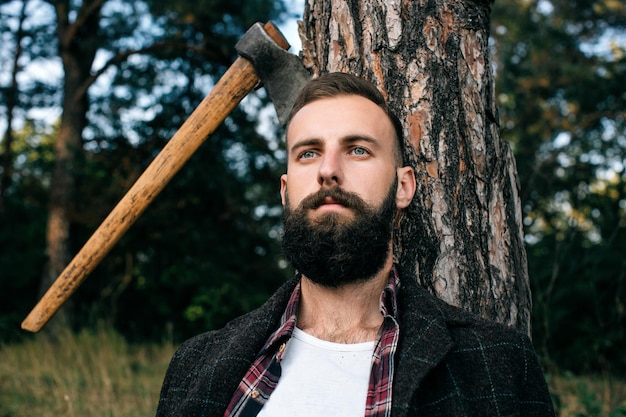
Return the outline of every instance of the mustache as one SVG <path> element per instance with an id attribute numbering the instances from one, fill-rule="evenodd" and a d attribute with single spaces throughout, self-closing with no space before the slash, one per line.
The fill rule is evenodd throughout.
<path id="1" fill-rule="evenodd" d="M 367 208 L 367 203 L 356 194 L 344 190 L 338 187 L 333 187 L 331 188 L 324 188 L 304 198 L 300 204 L 300 209 L 305 210 L 313 210 L 325 204 L 327 199 L 330 198 L 336 203 L 348 208 L 356 210 L 362 210 Z"/>

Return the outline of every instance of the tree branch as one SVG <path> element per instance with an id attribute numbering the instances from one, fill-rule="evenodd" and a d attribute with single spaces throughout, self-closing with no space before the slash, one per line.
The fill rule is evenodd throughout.
<path id="1" fill-rule="evenodd" d="M 77 99 L 85 95 L 90 86 L 104 73 L 110 68 L 126 60 L 132 55 L 152 53 L 153 52 L 165 48 L 172 48 L 192 51 L 202 55 L 206 55 L 206 51 L 201 48 L 179 42 L 167 41 L 162 41 L 143 48 L 121 51 L 112 57 L 97 71 L 87 78 L 80 88 L 77 89 L 74 97 Z"/>
<path id="2" fill-rule="evenodd" d="M 63 37 L 62 42 L 63 46 L 69 46 L 79 29 L 84 25 L 86 21 L 94 16 L 94 14 L 98 13 L 102 6 L 107 0 L 95 0 L 90 3 L 83 3 L 81 7 L 78 12 L 78 15 L 76 19 L 72 24 L 68 25 Z"/>

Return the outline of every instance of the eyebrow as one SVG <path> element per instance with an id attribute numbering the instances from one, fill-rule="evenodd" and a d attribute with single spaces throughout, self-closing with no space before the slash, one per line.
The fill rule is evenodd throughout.
<path id="1" fill-rule="evenodd" d="M 380 141 L 373 137 L 366 135 L 361 134 L 357 134 L 355 135 L 350 135 L 345 137 L 340 140 L 342 141 L 340 142 L 350 144 L 348 143 L 362 142 L 360 141 L 366 142 L 373 145 L 380 146 Z"/>
<path id="2" fill-rule="evenodd" d="M 289 152 L 292 153 L 296 151 L 296 150 L 300 148 L 313 146 L 317 146 L 321 145 L 322 141 L 321 139 L 317 138 L 312 138 L 310 139 L 306 139 L 296 142 L 293 146 L 289 148 Z"/>
<path id="3" fill-rule="evenodd" d="M 380 147 L 380 141 L 371 136 L 360 134 L 355 134 L 342 137 L 340 140 L 341 144 L 350 144 L 363 141 L 376 146 L 376 147 Z M 294 144 L 289 150 L 289 152 L 294 152 L 300 148 L 312 146 L 318 146 L 322 145 L 324 141 L 319 138 L 312 138 L 308 139 L 304 139 Z"/>

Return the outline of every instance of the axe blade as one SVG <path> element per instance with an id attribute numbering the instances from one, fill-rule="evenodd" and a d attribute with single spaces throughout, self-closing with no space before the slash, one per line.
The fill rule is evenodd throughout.
<path id="1" fill-rule="evenodd" d="M 235 46 L 238 53 L 253 63 L 256 72 L 274 105 L 281 126 L 285 124 L 298 94 L 306 82 L 312 77 L 303 64 L 300 58 L 280 47 L 264 29 L 261 24 L 257 23 L 251 27 Z"/>

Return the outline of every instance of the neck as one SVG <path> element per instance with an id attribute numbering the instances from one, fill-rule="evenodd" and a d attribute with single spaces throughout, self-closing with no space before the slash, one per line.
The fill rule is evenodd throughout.
<path id="1" fill-rule="evenodd" d="M 300 307 L 298 313 L 298 328 L 320 339 L 340 343 L 357 343 L 375 340 L 383 320 L 379 304 L 381 294 L 386 285 L 392 265 L 392 257 L 390 256 L 381 271 L 371 278 L 365 281 L 349 284 L 337 288 L 323 287 L 302 276 Z"/>

